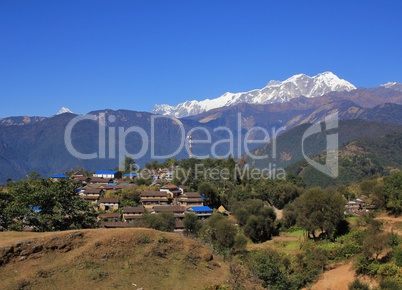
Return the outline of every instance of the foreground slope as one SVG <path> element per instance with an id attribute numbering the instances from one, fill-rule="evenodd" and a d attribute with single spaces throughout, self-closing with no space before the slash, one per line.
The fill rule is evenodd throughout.
<path id="1" fill-rule="evenodd" d="M 229 270 L 227 265 L 212 255 L 210 250 L 193 240 L 171 233 L 159 232 L 154 230 L 129 228 L 130 229 L 106 229 L 71 231 L 56 233 L 0 233 L 0 275 L 3 289 L 111 289 L 115 288 L 124 289 L 202 289 L 210 285 L 225 283 L 229 278 Z"/>

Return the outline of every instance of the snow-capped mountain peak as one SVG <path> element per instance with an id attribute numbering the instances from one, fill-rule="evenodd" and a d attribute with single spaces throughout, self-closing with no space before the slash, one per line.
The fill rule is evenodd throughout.
<path id="1" fill-rule="evenodd" d="M 65 107 L 62 107 L 58 112 L 56 115 L 58 115 L 66 113 L 73 113 L 71 110 Z"/>
<path id="2" fill-rule="evenodd" d="M 395 90 L 400 91 L 402 91 L 402 83 L 396 82 L 388 82 L 388 83 L 380 85 L 381 86 L 386 88 Z"/>
<path id="3" fill-rule="evenodd" d="M 286 102 L 293 98 L 304 96 L 310 98 L 317 97 L 333 91 L 349 91 L 357 88 L 345 80 L 341 79 L 331 72 L 323 72 L 313 77 L 303 74 L 295 75 L 283 81 L 270 80 L 264 88 L 253 90 L 246 92 L 232 93 L 228 92 L 217 98 L 213 99 L 208 99 L 201 101 L 187 101 L 176 106 L 172 106 L 164 104 L 154 106 L 152 113 L 165 115 L 169 115 L 177 117 L 184 117 L 198 114 L 216 108 L 233 105 L 240 103 L 261 104 L 265 104 L 281 102 Z"/>

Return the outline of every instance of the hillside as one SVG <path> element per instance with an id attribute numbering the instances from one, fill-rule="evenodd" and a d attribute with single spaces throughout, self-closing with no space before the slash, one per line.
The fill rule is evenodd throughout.
<path id="1" fill-rule="evenodd" d="M 251 151 L 251 154 L 261 156 L 268 155 L 268 158 L 262 159 L 255 159 L 245 156 L 249 165 L 259 168 L 266 168 L 269 163 L 276 164 L 277 168 L 281 167 L 285 168 L 304 159 L 302 151 L 302 143 L 303 135 L 312 124 L 303 124 L 281 134 L 278 138 L 276 144 L 276 151 L 277 159 L 273 158 L 273 146 L 272 142 L 258 149 Z M 338 134 L 339 146 L 358 139 L 366 138 L 367 142 L 370 140 L 376 140 L 386 134 L 390 134 L 394 132 L 402 132 L 402 126 L 389 124 L 385 126 L 381 123 L 364 121 L 357 119 L 355 120 L 345 120 L 339 122 L 339 127 L 336 131 Z M 326 150 L 326 135 L 323 130 L 322 132 L 308 137 L 304 141 L 304 150 L 306 155 L 311 157 L 320 154 Z M 300 164 L 295 166 L 300 166 Z"/>
<path id="2" fill-rule="evenodd" d="M 384 130 L 381 136 L 370 135 L 368 136 L 361 136 L 361 138 L 351 141 L 341 147 L 338 155 L 339 165 L 339 175 L 337 179 L 332 179 L 315 169 L 304 160 L 296 163 L 287 168 L 287 172 L 302 177 L 308 187 L 317 186 L 322 186 L 324 187 L 332 185 L 346 184 L 376 175 L 388 175 L 392 170 L 397 169 L 402 170 L 402 127 L 394 131 Z M 313 159 L 320 163 L 324 163 L 324 155 L 316 155 Z"/>
<path id="3" fill-rule="evenodd" d="M 0 275 L 3 289 L 131 289 L 203 289 L 209 285 L 225 283 L 229 278 L 229 272 L 228 265 L 212 255 L 210 250 L 194 241 L 172 233 L 167 233 L 146 229 L 133 229 L 106 229 L 71 231 L 56 233 L 22 233 L 8 232 L 0 233 Z"/>

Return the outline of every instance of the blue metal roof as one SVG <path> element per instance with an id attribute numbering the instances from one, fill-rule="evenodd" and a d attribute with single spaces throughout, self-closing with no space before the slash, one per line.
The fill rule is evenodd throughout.
<path id="1" fill-rule="evenodd" d="M 138 175 L 135 173 L 128 173 L 123 175 L 126 177 L 135 177 Z"/>
<path id="2" fill-rule="evenodd" d="M 189 208 L 193 210 L 191 211 L 198 212 L 212 212 L 213 210 L 208 206 L 193 206 L 195 207 L 191 207 Z"/>
<path id="3" fill-rule="evenodd" d="M 56 174 L 52 176 L 50 177 L 52 178 L 68 178 L 68 176 L 64 174 Z"/>
<path id="4" fill-rule="evenodd" d="M 36 213 L 41 212 L 41 207 L 39 206 L 29 206 L 30 210 L 31 209 Z"/>
<path id="5" fill-rule="evenodd" d="M 117 173 L 119 171 L 111 170 L 96 170 L 95 174 L 105 174 L 110 175 L 108 174 L 113 174 L 113 175 Z"/>

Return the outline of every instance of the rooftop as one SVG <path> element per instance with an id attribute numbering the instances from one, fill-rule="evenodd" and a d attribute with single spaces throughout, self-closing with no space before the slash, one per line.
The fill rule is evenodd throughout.
<path id="1" fill-rule="evenodd" d="M 119 198 L 100 198 L 99 202 L 102 203 L 119 203 Z"/>
<path id="2" fill-rule="evenodd" d="M 171 184 L 168 184 L 164 185 L 160 188 L 165 189 L 176 189 L 179 187 L 177 185 Z"/>
<path id="3" fill-rule="evenodd" d="M 144 213 L 145 211 L 144 207 L 124 207 L 122 211 L 123 214 L 132 213 Z"/>
<path id="4" fill-rule="evenodd" d="M 135 177 L 138 175 L 135 173 L 128 173 L 124 174 L 124 177 Z"/>
<path id="5" fill-rule="evenodd" d="M 141 192 L 140 196 L 143 197 L 167 197 L 167 193 L 162 191 L 146 190 L 145 190 Z"/>
<path id="6" fill-rule="evenodd" d="M 120 216 L 120 214 L 116 213 L 102 213 L 104 214 L 99 214 L 98 217 L 101 218 L 119 218 Z"/>
<path id="7" fill-rule="evenodd" d="M 169 211 L 174 212 L 184 212 L 186 209 L 187 208 L 183 206 L 179 206 L 175 205 L 177 206 L 154 206 L 153 209 L 156 212 L 165 212 Z"/>
<path id="8" fill-rule="evenodd" d="M 69 178 L 67 175 L 63 174 L 56 174 L 52 176 L 50 177 L 52 178 Z"/>
<path id="9" fill-rule="evenodd" d="M 208 206 L 192 206 L 194 207 L 190 207 L 188 210 L 198 213 L 196 212 L 211 212 L 211 214 L 213 210 Z"/>
<path id="10" fill-rule="evenodd" d="M 119 171 L 113 170 L 97 170 L 96 169 L 95 174 L 103 174 L 101 175 L 105 174 L 106 175 L 113 174 L 113 175 L 117 173 Z"/>

